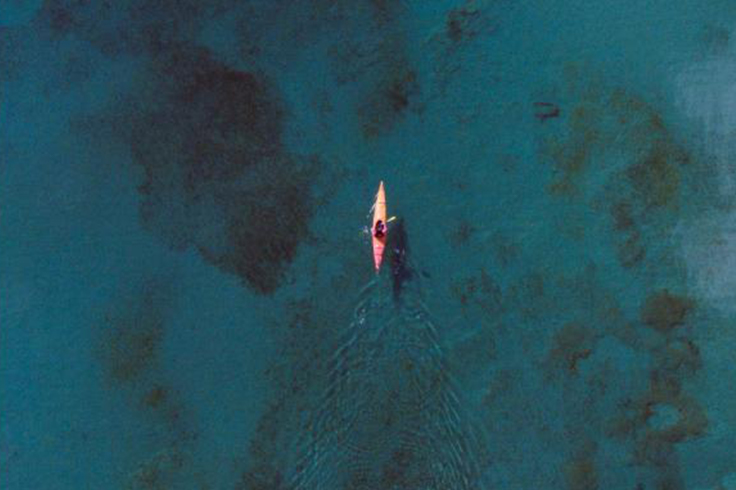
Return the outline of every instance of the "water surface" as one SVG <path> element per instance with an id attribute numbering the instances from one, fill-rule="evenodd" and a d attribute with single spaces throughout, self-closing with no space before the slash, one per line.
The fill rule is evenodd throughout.
<path id="1" fill-rule="evenodd" d="M 82 2 L 12 2 L 0 15 L 0 417 L 0 485 L 4 488 L 336 489 L 341 488 L 736 489 L 736 413 L 733 391 L 736 328 L 734 205 L 734 8 L 731 2 L 436 1 L 260 1 Z M 378 180 L 385 180 L 390 214 L 401 217 L 410 270 L 397 295 L 390 265 L 375 279 L 366 227 Z"/>

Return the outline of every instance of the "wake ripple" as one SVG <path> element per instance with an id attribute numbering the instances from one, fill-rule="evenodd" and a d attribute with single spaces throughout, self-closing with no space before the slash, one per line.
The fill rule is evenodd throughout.
<path id="1" fill-rule="evenodd" d="M 364 290 L 360 302 L 329 363 L 329 382 L 294 449 L 295 459 L 288 479 L 289 487 L 295 490 L 384 489 L 476 489 L 481 487 L 479 482 L 484 450 L 482 431 L 470 423 L 447 367 L 444 353 L 438 341 L 436 328 L 418 297 L 408 295 L 401 305 L 395 305 L 385 288 L 373 283 Z"/>

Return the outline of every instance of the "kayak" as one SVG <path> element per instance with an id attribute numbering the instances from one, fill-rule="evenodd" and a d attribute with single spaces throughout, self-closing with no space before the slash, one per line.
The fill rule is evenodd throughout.
<path id="1" fill-rule="evenodd" d="M 374 265 L 376 273 L 380 272 L 380 267 L 382 262 L 388 231 L 386 224 L 386 199 L 383 181 L 381 181 L 377 193 L 373 213 L 373 218 L 371 230 Z"/>

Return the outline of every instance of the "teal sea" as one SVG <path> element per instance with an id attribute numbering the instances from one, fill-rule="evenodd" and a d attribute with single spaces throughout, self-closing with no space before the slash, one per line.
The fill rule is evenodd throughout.
<path id="1" fill-rule="evenodd" d="M 152 1 L 4 0 L 0 9 L 0 488 L 4 490 L 86 489 L 375 490 L 553 489 L 568 490 L 736 490 L 736 9 L 734 1 L 388 0 Z M 385 182 L 389 216 L 388 246 L 380 274 L 373 271 L 370 231 L 371 208 L 379 181 Z"/>

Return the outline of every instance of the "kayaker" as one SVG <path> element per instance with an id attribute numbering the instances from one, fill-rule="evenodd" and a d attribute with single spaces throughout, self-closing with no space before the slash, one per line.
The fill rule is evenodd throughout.
<path id="1" fill-rule="evenodd" d="M 385 237 L 385 225 L 382 220 L 378 220 L 376 223 L 375 227 L 374 236 L 375 237 L 380 239 Z"/>

